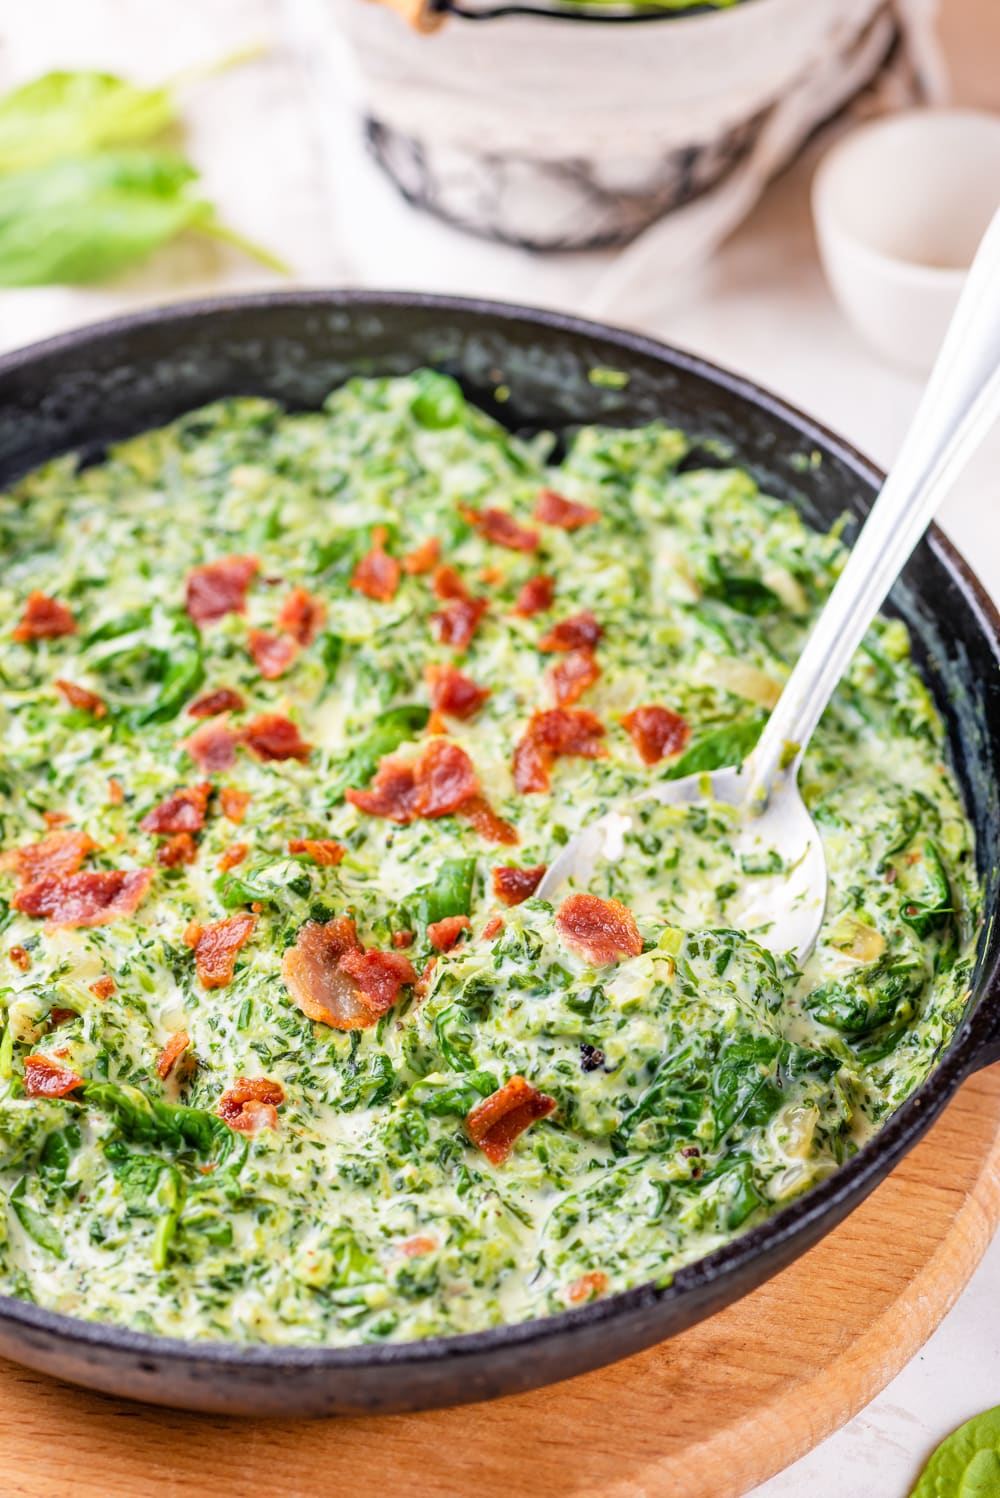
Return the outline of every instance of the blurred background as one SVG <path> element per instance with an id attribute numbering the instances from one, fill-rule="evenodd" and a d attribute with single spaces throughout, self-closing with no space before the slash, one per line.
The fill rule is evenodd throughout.
<path id="1" fill-rule="evenodd" d="M 7 0 L 0 28 L 0 351 L 123 310 L 168 300 L 305 284 L 417 289 L 501 298 L 599 317 L 667 339 L 751 376 L 817 416 L 885 466 L 896 451 L 979 233 L 1000 201 L 1000 0 L 660 0 L 670 13 L 598 0 L 440 0 L 449 11 L 435 15 L 418 0 L 200 0 L 167 6 L 162 0 Z M 920 1356 L 861 1417 L 761 1492 L 761 1498 L 861 1498 L 904 1490 L 914 1456 L 998 1395 L 1000 1247 L 995 1243 L 959 1304 Z M 943 525 L 1000 599 L 1000 437 L 994 435 L 945 507 Z"/>

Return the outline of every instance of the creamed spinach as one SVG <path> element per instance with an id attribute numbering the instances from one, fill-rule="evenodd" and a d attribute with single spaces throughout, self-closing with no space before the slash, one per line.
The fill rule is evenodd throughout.
<path id="1" fill-rule="evenodd" d="M 963 1011 L 979 909 L 971 835 L 944 752 L 943 730 L 899 620 L 877 619 L 824 717 L 802 767 L 802 791 L 824 837 L 831 885 L 821 941 L 803 973 L 732 925 L 741 893 L 766 869 L 733 855 L 727 809 L 646 807 L 619 862 L 596 869 L 589 892 L 627 905 L 641 934 L 642 953 L 594 966 L 559 937 L 554 908 L 535 898 L 507 907 L 494 896 L 493 868 L 545 865 L 583 823 L 663 776 L 738 762 L 751 746 L 846 556 L 838 534 L 818 535 L 738 468 L 692 466 L 686 436 L 668 427 L 581 430 L 558 465 L 545 438 L 518 440 L 464 400 L 450 379 L 427 371 L 406 378 L 353 380 L 308 415 L 250 398 L 223 401 L 116 447 L 91 467 L 60 457 L 0 497 L 0 847 L 9 855 L 0 878 L 0 1289 L 50 1308 L 174 1336 L 338 1345 L 459 1332 L 552 1313 L 577 1300 L 669 1276 L 787 1203 L 838 1167 L 927 1074 Z M 307 1017 L 282 980 L 282 960 L 304 926 L 347 916 L 366 950 L 402 953 L 424 977 L 367 1026 L 343 1031 Z M 605 754 L 553 756 L 548 792 L 516 790 L 511 759 L 534 711 L 552 707 L 545 632 L 586 610 L 600 623 L 599 670 L 575 707 L 600 719 Z M 359 810 L 344 791 L 369 786 L 385 756 L 413 759 L 431 727 L 465 750 L 492 811 L 517 829 L 517 846 L 489 841 L 462 815 L 417 816 L 403 824 Z M 43 842 L 56 826 L 93 840 L 83 871 L 155 870 L 135 911 L 89 926 L 27 913 L 12 851 Z M 468 593 L 488 603 L 464 652 L 441 640 L 433 572 L 403 569 L 387 598 L 355 585 L 372 546 L 400 560 L 433 539 Z M 555 1102 L 496 1166 L 471 1140 L 467 1115 L 518 1075 Z M 191 570 L 230 556 L 255 558 L 244 604 L 200 625 L 184 604 Z M 279 611 L 296 586 L 319 602 L 315 628 L 278 675 L 264 676 L 247 642 L 252 629 L 280 638 Z M 207 778 L 213 787 L 204 822 L 172 866 L 161 861 L 165 838 L 139 826 L 155 806 Z M 246 911 L 257 918 L 228 983 L 200 982 L 190 931 Z M 191 759 L 192 703 L 225 687 L 236 762 L 207 773 Z M 430 722 L 426 666 L 452 664 L 490 694 L 471 715 Z M 621 719 L 653 703 L 684 720 L 684 749 L 647 765 Z M 241 1132 L 217 1111 L 239 1078 L 273 1082 L 283 1100 L 265 1126 Z M 261 713 L 290 720 L 309 749 L 303 757 L 262 758 L 239 733 Z M 17 627 L 34 592 L 70 611 L 74 632 L 33 635 Z M 532 519 L 544 488 L 599 512 L 572 530 Z M 538 535 L 532 550 L 498 543 L 475 518 L 493 507 Z M 81 1079 L 61 1096 L 26 1085 L 34 1056 Z M 523 584 L 542 573 L 555 583 L 550 608 L 515 612 Z M 427 929 L 451 915 L 470 918 L 454 947 L 435 954 Z M 157 1061 L 180 1029 L 190 1038 L 184 1061 L 161 1079 Z M 339 863 L 288 851 L 295 839 L 337 843 Z M 241 823 L 223 813 L 223 790 L 249 796 Z M 56 680 L 84 689 L 75 706 Z"/>

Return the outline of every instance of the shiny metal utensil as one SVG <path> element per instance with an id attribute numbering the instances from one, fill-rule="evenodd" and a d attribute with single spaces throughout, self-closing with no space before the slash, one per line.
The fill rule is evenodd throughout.
<path id="1" fill-rule="evenodd" d="M 862 638 L 947 491 L 1000 414 L 1000 212 L 984 236 L 913 423 L 839 579 L 786 684 L 757 745 L 742 765 L 660 783 L 641 797 L 677 807 L 705 801 L 725 802 L 739 810 L 733 840 L 736 856 L 777 852 L 782 873 L 754 877 L 751 902 L 727 917 L 773 951 L 794 953 L 803 962 L 817 941 L 826 906 L 827 870 L 821 837 L 799 793 L 798 776 L 802 758 L 818 722 Z M 597 859 L 620 859 L 632 819 L 628 805 L 621 805 L 575 836 L 548 870 L 536 894 L 550 900 L 569 877 L 584 885 Z"/>

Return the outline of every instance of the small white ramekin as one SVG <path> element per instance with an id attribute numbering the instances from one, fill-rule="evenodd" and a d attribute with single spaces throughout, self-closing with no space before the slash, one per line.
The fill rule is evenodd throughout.
<path id="1" fill-rule="evenodd" d="M 1000 202 L 1000 116 L 971 110 L 929 109 L 904 113 L 862 125 L 836 144 L 822 160 L 812 183 L 813 213 L 821 258 L 832 290 L 843 312 L 872 349 L 887 361 L 915 373 L 927 372 L 933 362 L 979 241 Z"/>

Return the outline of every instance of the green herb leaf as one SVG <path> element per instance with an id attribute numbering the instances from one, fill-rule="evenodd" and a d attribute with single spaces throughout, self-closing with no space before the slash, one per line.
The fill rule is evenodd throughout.
<path id="1" fill-rule="evenodd" d="M 943 1441 L 933 1454 L 909 1498 L 995 1498 L 1000 1491 L 1000 1405 L 974 1417 L 962 1425 Z"/>
<path id="2" fill-rule="evenodd" d="M 0 172 L 14 172 L 37 168 L 64 157 L 81 155 L 104 147 L 134 145 L 151 139 L 177 120 L 175 106 L 167 88 L 144 89 L 111 74 L 91 71 L 71 72 L 51 72 L 13 91 L 0 100 Z"/>

